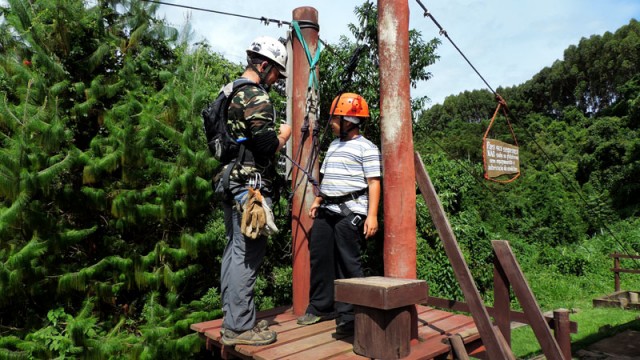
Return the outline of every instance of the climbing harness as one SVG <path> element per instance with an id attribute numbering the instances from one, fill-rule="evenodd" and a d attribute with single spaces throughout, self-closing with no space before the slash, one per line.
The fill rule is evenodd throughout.
<path id="1" fill-rule="evenodd" d="M 346 201 L 356 200 L 362 195 L 366 194 L 369 188 L 365 188 L 342 196 L 332 197 L 328 196 L 322 193 L 318 194 L 323 198 L 323 202 L 326 204 L 333 204 L 337 205 L 340 209 L 343 216 L 347 218 L 352 225 L 357 227 L 361 225 L 364 219 L 361 215 L 352 212 L 346 205 Z"/>

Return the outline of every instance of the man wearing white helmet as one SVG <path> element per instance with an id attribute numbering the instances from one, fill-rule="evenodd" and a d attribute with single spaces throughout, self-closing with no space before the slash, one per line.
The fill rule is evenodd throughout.
<path id="1" fill-rule="evenodd" d="M 262 59 L 270 61 L 270 66 L 276 66 L 281 78 L 286 78 L 287 74 L 286 73 L 287 51 L 283 44 L 279 41 L 273 38 L 266 36 L 255 38 L 247 50 L 248 62 L 249 64 L 256 63 L 254 59 L 258 60 Z M 265 71 L 265 75 L 269 73 L 270 67 Z M 257 72 L 258 72 L 256 67 L 251 68 Z"/>
<path id="2" fill-rule="evenodd" d="M 231 100 L 228 111 L 228 119 L 232 135 L 244 144 L 245 150 L 237 163 L 233 161 L 225 167 L 234 166 L 229 176 L 228 201 L 223 201 L 223 205 L 227 244 L 223 254 L 221 269 L 221 294 L 224 318 L 221 342 L 226 345 L 265 345 L 276 341 L 276 332 L 268 329 L 268 323 L 264 320 L 256 323 L 256 312 L 254 300 L 254 287 L 258 271 L 266 251 L 267 238 L 263 235 L 254 240 L 246 237 L 241 233 L 242 206 L 246 198 L 248 186 L 259 189 L 268 205 L 271 205 L 275 175 L 275 155 L 285 144 L 291 135 L 291 127 L 283 123 L 276 132 L 274 108 L 267 90 L 279 79 L 286 77 L 287 51 L 283 44 L 274 38 L 262 36 L 255 39 L 247 49 L 247 66 L 241 77 L 256 84 L 240 87 Z"/>

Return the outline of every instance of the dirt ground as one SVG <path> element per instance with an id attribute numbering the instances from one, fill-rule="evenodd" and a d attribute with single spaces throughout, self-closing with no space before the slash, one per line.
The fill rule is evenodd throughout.
<path id="1" fill-rule="evenodd" d="M 640 331 L 631 330 L 627 330 L 611 337 L 604 339 L 593 344 L 583 350 L 578 351 L 577 358 L 581 360 L 640 360 Z"/>

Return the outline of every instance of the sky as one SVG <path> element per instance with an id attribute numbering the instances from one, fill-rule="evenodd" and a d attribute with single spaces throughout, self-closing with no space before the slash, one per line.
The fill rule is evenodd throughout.
<path id="1" fill-rule="evenodd" d="M 640 0 L 420 0 L 493 89 L 518 85 L 528 80 L 539 71 L 562 59 L 564 50 L 571 45 L 577 45 L 580 39 L 615 31 L 633 19 L 640 20 Z M 243 0 L 239 1 L 201 0 L 160 0 L 165 2 L 258 18 L 263 17 L 291 22 L 294 8 L 309 6 L 318 10 L 321 40 L 334 45 L 343 34 L 355 42 L 347 26 L 359 23 L 353 10 L 366 0 Z M 262 35 L 285 37 L 289 27 L 275 24 L 266 25 L 257 20 L 196 10 L 184 9 L 168 5 L 160 5 L 158 15 L 165 18 L 171 25 L 181 28 L 189 18 L 193 35 L 192 41 L 207 40 L 212 49 L 231 61 L 244 64 L 246 48 L 255 37 Z M 417 88 L 411 90 L 412 96 L 428 96 L 433 104 L 442 103 L 447 96 L 477 89 L 487 89 L 486 85 L 445 37 L 439 35 L 438 28 L 424 13 L 416 0 L 407 0 L 410 12 L 410 28 L 420 31 L 425 42 L 438 37 L 442 42 L 436 52 L 441 59 L 427 69 L 433 75 L 432 79 L 418 84 Z"/>
<path id="2" fill-rule="evenodd" d="M 564 50 L 571 45 L 577 45 L 580 39 L 615 31 L 633 18 L 640 20 L 640 0 L 440 0 L 436 1 L 420 0 L 493 89 L 522 84 L 545 67 L 551 66 L 556 60 L 562 60 Z M 359 23 L 354 12 L 354 7 L 362 4 L 365 0 L 267 0 L 219 1 L 189 0 L 163 0 L 168 2 L 259 18 L 266 18 L 291 21 L 294 8 L 309 6 L 318 10 L 319 36 L 326 43 L 335 44 L 342 34 L 355 41 L 347 26 Z M 180 27 L 189 18 L 195 40 L 206 39 L 214 50 L 234 62 L 244 62 L 246 48 L 253 38 L 262 35 L 285 38 L 288 28 L 274 23 L 267 25 L 256 20 L 195 10 L 188 10 L 161 4 L 159 13 L 175 26 Z M 445 36 L 439 36 L 439 29 L 429 17 L 424 17 L 424 12 L 416 0 L 408 0 L 410 14 L 409 28 L 420 31 L 425 41 L 438 37 L 442 42 L 436 52 L 441 59 L 427 69 L 433 74 L 432 79 L 418 84 L 417 88 L 411 90 L 412 96 L 429 96 L 432 104 L 441 104 L 447 96 L 487 87 Z"/>

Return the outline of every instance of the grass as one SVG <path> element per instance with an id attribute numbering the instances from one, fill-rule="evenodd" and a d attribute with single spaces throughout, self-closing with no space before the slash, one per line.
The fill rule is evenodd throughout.
<path id="1" fill-rule="evenodd" d="M 628 329 L 640 330 L 640 310 L 625 310 L 618 308 L 594 308 L 591 300 L 614 292 L 614 275 L 610 270 L 613 260 L 604 255 L 596 258 L 592 258 L 585 272 L 579 276 L 574 274 L 560 274 L 556 266 L 538 266 L 532 263 L 523 265 L 523 271 L 542 311 L 550 311 L 554 309 L 562 308 L 571 309 L 570 320 L 578 323 L 578 330 L 577 334 L 571 334 L 572 352 L 575 356 L 577 352 L 600 340 L 614 335 Z M 541 354 L 541 349 L 530 327 L 526 326 L 516 329 L 512 333 L 512 350 L 518 359 L 529 359 Z M 621 290 L 640 291 L 640 274 L 621 274 Z M 518 308 L 518 304 L 514 303 L 511 307 Z M 634 264 L 629 264 L 626 268 L 634 267 Z"/>
<path id="2" fill-rule="evenodd" d="M 611 336 L 628 329 L 640 330 L 640 311 L 624 310 L 617 308 L 597 308 L 589 307 L 585 305 L 582 310 L 570 315 L 570 319 L 578 324 L 578 332 L 575 334 L 571 334 L 572 352 L 574 355 L 579 351 L 598 341 Z M 512 332 L 512 350 L 518 359 L 529 359 L 537 355 L 541 354 L 541 349 L 530 327 L 527 326 L 516 329 Z"/>

